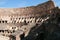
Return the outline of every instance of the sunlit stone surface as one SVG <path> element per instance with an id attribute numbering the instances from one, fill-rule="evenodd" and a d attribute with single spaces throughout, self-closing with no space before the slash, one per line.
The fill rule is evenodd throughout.
<path id="1" fill-rule="evenodd" d="M 9 40 L 9 37 L 4 36 L 0 35 L 0 40 Z"/>
<path id="2" fill-rule="evenodd" d="M 54 15 L 54 12 L 56 13 L 60 12 L 55 10 L 59 10 L 56 6 L 55 8 L 53 1 L 49 0 L 51 1 L 48 1 L 44 3 L 40 4 L 36 6 L 27 7 L 23 8 L 0 8 L 0 33 L 1 37 L 0 35 L 0 40 L 32 40 L 33 39 L 34 40 L 38 37 L 40 33 L 45 33 L 41 30 L 45 30 L 44 29 L 42 25 L 44 23 L 49 23 L 48 20 L 52 17 L 50 16 Z M 47 29 L 46 27 L 47 31 L 50 31 Z M 57 12 L 55 12 L 55 11 L 56 11 Z M 55 17 L 56 16 L 54 16 L 54 17 Z M 51 23 L 52 23 L 52 22 L 51 21 Z M 55 23 L 56 23 L 56 22 L 55 21 Z M 41 28 L 41 26 L 42 26 L 42 27 Z M 33 30 L 32 31 L 32 29 L 33 29 Z"/>

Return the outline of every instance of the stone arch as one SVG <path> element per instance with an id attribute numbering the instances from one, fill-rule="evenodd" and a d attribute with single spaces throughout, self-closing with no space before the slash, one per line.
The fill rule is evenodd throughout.
<path id="1" fill-rule="evenodd" d="M 20 17 L 19 20 L 21 19 Z"/>
<path id="2" fill-rule="evenodd" d="M 7 23 L 7 21 L 4 22 Z"/>
<path id="3" fill-rule="evenodd" d="M 1 22 L 4 23 L 4 21 Z"/>
<path id="4" fill-rule="evenodd" d="M 1 20 L 0 22 L 1 24 Z"/>

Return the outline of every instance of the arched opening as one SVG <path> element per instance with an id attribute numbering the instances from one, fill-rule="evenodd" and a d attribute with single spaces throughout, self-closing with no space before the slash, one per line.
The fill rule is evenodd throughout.
<path id="1" fill-rule="evenodd" d="M 24 38 L 25 34 L 26 33 L 24 33 L 20 35 L 21 40 L 23 40 L 25 37 Z"/>
<path id="2" fill-rule="evenodd" d="M 0 31 L 1 33 L 1 29 Z"/>
<path id="3" fill-rule="evenodd" d="M 7 23 L 7 21 L 4 22 Z"/>
<path id="4" fill-rule="evenodd" d="M 20 17 L 19 20 L 21 19 Z"/>
<path id="5" fill-rule="evenodd" d="M 1 20 L 0 22 L 1 24 Z"/>
<path id="6" fill-rule="evenodd" d="M 1 22 L 4 23 L 4 21 Z"/>
<path id="7" fill-rule="evenodd" d="M 12 35 L 8 36 L 10 37 L 10 40 L 16 40 L 16 37 Z"/>

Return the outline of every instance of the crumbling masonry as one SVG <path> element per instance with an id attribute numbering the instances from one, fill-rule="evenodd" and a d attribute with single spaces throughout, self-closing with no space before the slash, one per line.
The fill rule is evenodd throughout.
<path id="1" fill-rule="evenodd" d="M 45 18 L 42 18 L 42 15 L 51 14 L 55 11 L 57 10 L 59 9 L 55 7 L 53 1 L 49 1 L 44 3 L 43 3 L 36 6 L 27 7 L 23 8 L 0 8 L 0 35 L 4 35 L 3 36 L 9 37 L 9 40 L 22 40 L 23 37 L 27 37 L 28 36 L 30 31 L 32 27 L 36 26 L 37 23 L 39 26 L 45 21 L 50 18 L 49 17 L 49 16 Z M 37 33 L 36 35 L 38 35 Z M 21 36 L 22 34 L 22 38 Z M 54 11 L 54 9 L 55 9 L 55 10 Z M 57 12 L 58 12 L 59 11 L 57 11 Z"/>

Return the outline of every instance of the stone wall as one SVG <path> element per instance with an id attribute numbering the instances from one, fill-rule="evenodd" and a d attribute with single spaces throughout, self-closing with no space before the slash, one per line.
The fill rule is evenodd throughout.
<path id="1" fill-rule="evenodd" d="M 0 26 L 1 28 L 0 28 L 0 34 L 7 36 L 7 35 L 10 36 L 11 35 L 15 36 L 16 38 L 19 38 L 19 37 L 21 34 L 20 34 L 21 32 L 24 32 L 22 34 L 24 33 L 25 35 L 24 36 L 27 36 L 29 33 L 32 27 L 35 27 L 35 26 L 37 27 L 40 26 L 45 21 L 49 19 L 49 16 L 46 17 L 44 16 L 44 18 L 41 17 L 41 15 L 43 15 L 43 14 L 47 14 L 47 12 L 50 13 L 50 10 L 55 8 L 54 3 L 52 1 L 48 1 L 48 2 L 43 3 L 36 6 L 31 6 L 31 7 L 24 7 L 24 8 L 0 8 Z M 36 26 L 38 24 L 38 26 Z M 16 29 L 17 28 L 17 29 Z M 19 34 L 18 33 L 19 33 Z M 17 39 L 16 40 L 17 40 Z"/>
<path id="2" fill-rule="evenodd" d="M 17 15 L 23 16 L 21 15 L 25 16 L 24 15 L 26 16 L 31 15 L 33 16 L 38 15 L 40 16 L 42 13 L 41 12 L 48 10 L 49 10 L 55 7 L 53 2 L 52 1 L 48 1 L 48 2 L 43 3 L 36 6 L 27 7 L 21 8 L 0 8 L 0 15 L 11 15 L 12 14 L 16 16 Z"/>

